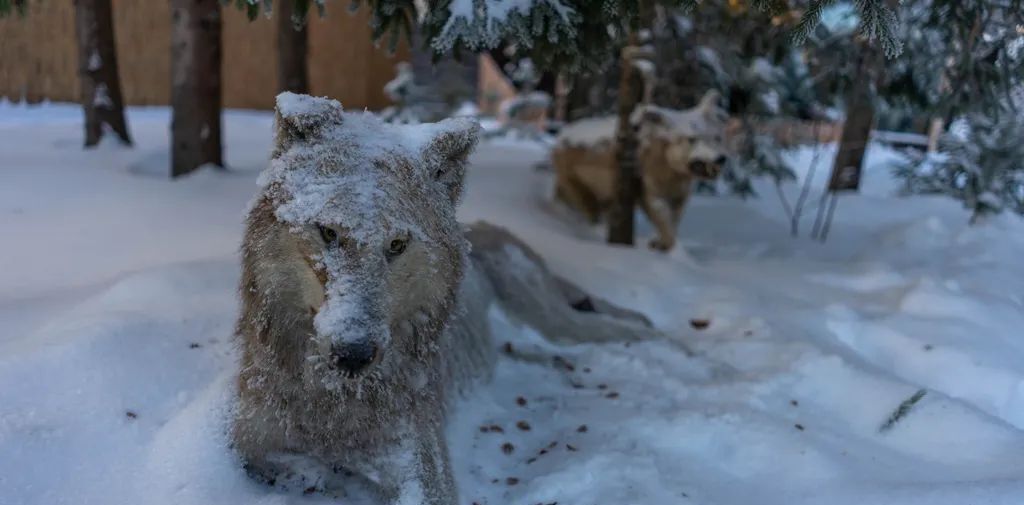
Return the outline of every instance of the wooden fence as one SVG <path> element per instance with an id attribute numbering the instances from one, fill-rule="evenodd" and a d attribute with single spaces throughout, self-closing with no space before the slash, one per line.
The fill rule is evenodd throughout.
<path id="1" fill-rule="evenodd" d="M 77 101 L 79 91 L 73 4 L 71 0 L 30 1 L 29 15 L 0 20 L 0 96 L 13 101 Z M 408 57 L 408 50 L 402 47 L 395 56 L 375 47 L 370 38 L 367 8 L 350 15 L 344 2 L 331 2 L 325 18 L 311 17 L 309 32 L 309 64 L 311 93 L 336 98 L 348 109 L 377 109 L 389 104 L 381 89 L 394 75 L 394 64 Z M 169 102 L 170 82 L 170 24 L 169 3 L 165 0 L 113 0 L 115 32 L 124 97 L 129 105 L 164 105 Z M 276 88 L 276 33 L 274 21 L 262 17 L 252 22 L 232 6 L 223 7 L 223 98 L 225 107 L 265 109 L 272 107 Z"/>

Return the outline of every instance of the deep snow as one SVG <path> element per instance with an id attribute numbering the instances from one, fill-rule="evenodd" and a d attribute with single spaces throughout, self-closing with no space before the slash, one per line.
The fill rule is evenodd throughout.
<path id="1" fill-rule="evenodd" d="M 693 358 L 662 342 L 555 348 L 493 313 L 499 340 L 542 349 L 572 364 L 547 367 L 503 358 L 494 381 L 459 403 L 448 433 L 464 503 L 596 505 L 647 504 L 1017 504 L 1024 501 L 1024 262 L 1024 224 L 1009 215 L 969 229 L 966 212 L 940 197 L 891 197 L 895 185 L 878 164 L 892 153 L 873 148 L 863 195 L 842 197 L 828 244 L 788 237 L 788 222 L 769 187 L 755 200 L 696 197 L 679 231 L 684 249 L 668 254 L 603 245 L 601 234 L 550 201 L 551 174 L 532 168 L 546 154 L 541 147 L 497 139 L 485 142 L 474 157 L 461 219 L 487 219 L 507 226 L 540 252 L 554 270 L 607 298 L 645 313 L 659 326 L 697 350 Z M 248 481 L 224 443 L 223 420 L 235 364 L 231 339 L 242 215 L 269 152 L 271 115 L 232 111 L 225 116 L 228 172 L 206 170 L 176 182 L 165 180 L 168 114 L 165 109 L 131 109 L 129 121 L 138 146 L 81 151 L 80 110 L 68 104 L 31 108 L 0 105 L 0 504 L 243 504 L 329 503 L 325 497 L 289 494 Z M 923 387 L 928 393 L 897 425 L 881 434 L 879 428 L 899 404 Z M 795 156 L 805 174 L 810 152 Z M 690 319 L 706 319 L 707 329 L 694 329 Z M 823 185 L 827 167 L 818 167 L 818 185 Z M 641 243 L 652 232 L 643 222 Z"/>

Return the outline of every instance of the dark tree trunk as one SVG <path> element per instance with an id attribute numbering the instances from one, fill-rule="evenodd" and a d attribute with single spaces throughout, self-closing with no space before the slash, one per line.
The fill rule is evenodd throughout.
<path id="1" fill-rule="evenodd" d="M 828 189 L 833 192 L 846 190 L 855 191 L 859 188 L 861 178 L 862 166 L 874 121 L 875 113 L 869 89 L 853 89 L 847 96 L 846 106 L 847 110 L 846 117 L 839 146 L 834 163 Z M 864 84 L 856 81 L 852 84 L 854 88 L 870 88 L 870 83 Z"/>
<path id="2" fill-rule="evenodd" d="M 631 121 L 631 116 L 640 99 L 642 86 L 637 85 L 637 74 L 631 62 L 624 57 L 621 61 L 617 114 L 618 120 L 616 135 L 616 158 L 617 170 L 615 188 L 615 196 L 609 211 L 608 222 L 608 243 L 633 245 L 635 232 L 634 213 L 637 195 L 641 189 L 638 161 L 638 146 L 637 131 Z M 629 46 L 635 46 L 637 38 L 634 30 L 630 37 Z"/>
<path id="3" fill-rule="evenodd" d="M 640 51 L 641 42 L 647 45 L 648 40 L 641 41 L 639 36 L 640 28 L 649 28 L 653 20 L 652 2 L 641 0 L 636 18 L 628 36 L 628 41 L 620 56 L 620 79 L 617 109 L 618 121 L 616 135 L 616 159 L 617 169 L 614 199 L 609 209 L 608 222 L 608 243 L 633 245 L 635 233 L 634 211 L 636 206 L 636 201 L 642 190 L 642 175 L 638 160 L 638 144 L 637 131 L 631 120 L 632 114 L 644 94 L 643 76 L 634 68 L 633 61 L 637 58 L 651 58 L 653 55 Z"/>
<path id="4" fill-rule="evenodd" d="M 293 1 L 277 1 L 277 14 L 278 90 L 304 94 L 309 92 L 308 67 L 307 63 L 308 45 L 307 24 L 304 19 L 298 26 L 293 19 Z"/>
<path id="5" fill-rule="evenodd" d="M 830 192 L 845 191 L 856 191 L 859 187 L 864 159 L 875 119 L 873 88 L 881 71 L 883 56 L 879 50 L 862 43 L 857 74 L 850 84 L 846 96 L 846 117 L 839 146 L 835 159 L 828 187 Z"/>
<path id="6" fill-rule="evenodd" d="M 80 83 L 80 98 L 85 118 L 85 147 L 98 145 L 105 132 L 104 125 L 117 135 L 122 142 L 128 145 L 132 143 L 123 109 L 123 101 L 118 70 L 112 14 L 111 0 L 75 0 L 76 32 L 78 48 Z"/>
<path id="7" fill-rule="evenodd" d="M 857 71 L 846 94 L 846 118 L 828 186 L 829 192 L 834 193 L 846 190 L 855 191 L 859 188 L 864 160 L 871 132 L 874 126 L 876 113 L 874 106 L 874 87 L 878 86 L 884 71 L 885 57 L 882 50 L 867 40 L 861 40 L 859 44 Z M 885 0 L 888 8 L 896 11 L 898 7 L 898 0 Z"/>
<path id="8" fill-rule="evenodd" d="M 221 17 L 219 0 L 171 0 L 172 21 L 171 56 L 172 95 L 171 156 L 171 176 L 175 177 L 188 173 L 205 164 L 223 166 L 221 136 Z"/>

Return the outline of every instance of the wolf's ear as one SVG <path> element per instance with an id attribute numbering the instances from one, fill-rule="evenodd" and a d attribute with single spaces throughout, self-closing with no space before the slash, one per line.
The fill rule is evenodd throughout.
<path id="1" fill-rule="evenodd" d="M 423 157 L 431 179 L 443 185 L 453 203 L 458 201 L 461 196 L 466 160 L 477 144 L 481 127 L 475 120 L 468 118 L 449 118 L 433 125 L 434 131 L 432 136 L 425 144 L 422 151 Z"/>
<path id="2" fill-rule="evenodd" d="M 286 150 L 297 142 L 303 141 L 316 136 L 327 126 L 340 124 L 342 120 L 342 106 L 338 101 L 324 97 L 316 97 L 288 92 L 283 92 L 276 96 L 275 119 L 276 139 L 275 155 Z"/>
<path id="3" fill-rule="evenodd" d="M 716 89 L 709 89 L 701 99 L 697 106 L 706 120 L 725 120 L 727 115 L 721 104 L 721 95 Z"/>

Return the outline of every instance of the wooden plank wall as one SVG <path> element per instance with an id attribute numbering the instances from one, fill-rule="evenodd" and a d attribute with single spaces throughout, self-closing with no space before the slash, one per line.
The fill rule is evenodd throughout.
<path id="1" fill-rule="evenodd" d="M 12 101 L 78 101 L 78 64 L 75 45 L 73 4 L 71 0 L 31 1 L 28 16 L 0 20 L 0 95 Z M 367 21 L 369 14 L 365 8 L 354 14 L 349 13 L 344 2 L 332 2 L 324 19 L 313 16 L 310 22 L 309 64 L 311 93 L 336 98 L 348 109 L 379 109 L 389 104 L 381 89 L 394 75 L 394 64 L 409 57 L 407 48 L 400 48 L 395 56 L 373 46 Z M 123 90 L 127 103 L 138 105 L 165 105 L 169 102 L 170 30 L 169 3 L 165 0 L 113 0 L 115 32 Z M 242 12 L 230 6 L 222 9 L 224 50 L 224 106 L 232 108 L 268 109 L 272 107 L 276 88 L 275 22 L 262 17 L 250 23 Z"/>

